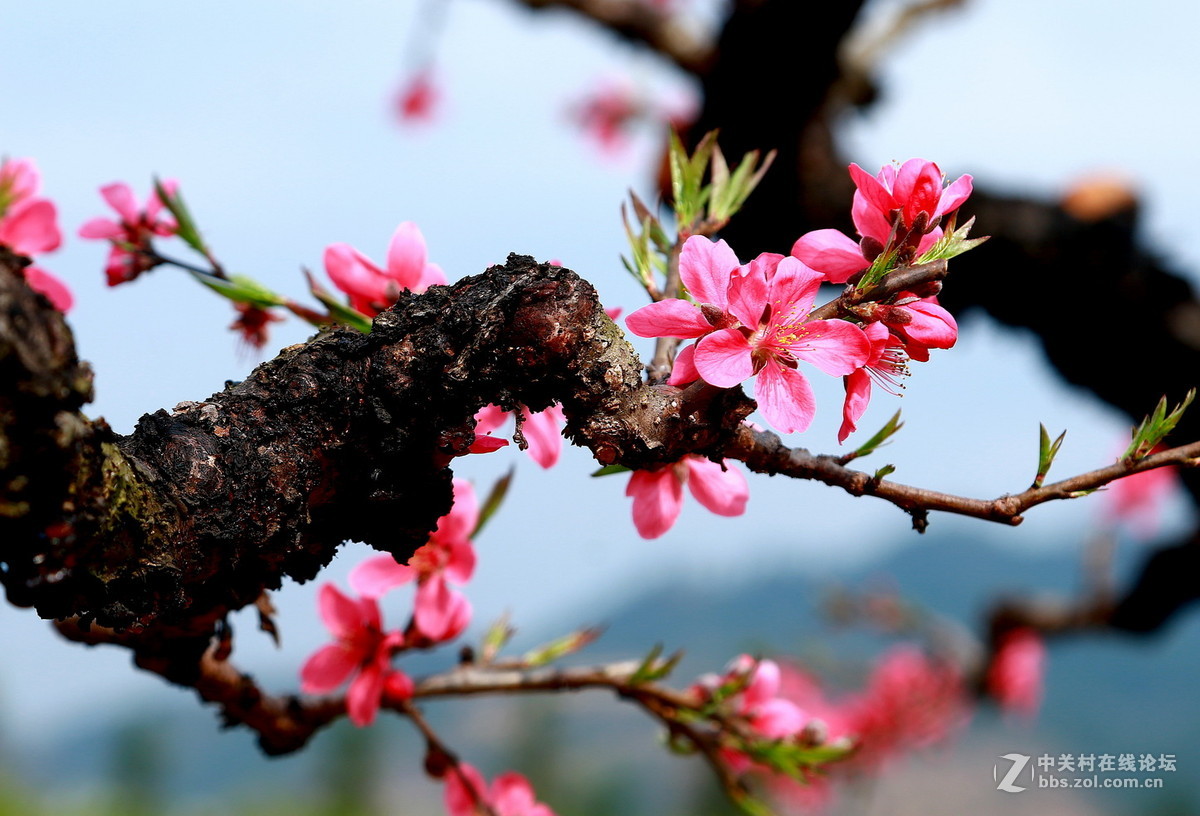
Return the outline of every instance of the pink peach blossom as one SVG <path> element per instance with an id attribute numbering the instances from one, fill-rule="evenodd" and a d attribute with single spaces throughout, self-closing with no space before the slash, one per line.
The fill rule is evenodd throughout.
<path id="1" fill-rule="evenodd" d="M 51 201 L 36 197 L 41 180 L 32 159 L 5 159 L 0 164 L 0 244 L 17 254 L 28 256 L 53 251 L 61 245 L 62 237 L 57 222 L 57 210 Z M 42 294 L 60 311 L 67 312 L 73 304 L 73 296 L 67 285 L 51 273 L 37 265 L 24 268 L 24 276 L 30 288 Z"/>
<path id="2" fill-rule="evenodd" d="M 732 279 L 729 289 L 729 311 L 723 319 L 732 323 L 705 336 L 697 343 L 693 359 L 696 370 L 707 383 L 724 388 L 734 387 L 749 377 L 757 375 L 755 394 L 762 415 L 776 428 L 785 433 L 807 430 L 815 412 L 815 399 L 806 378 L 797 368 L 801 359 L 834 376 L 847 375 L 864 365 L 870 352 L 870 343 L 859 327 L 844 320 L 807 320 L 807 315 L 812 309 L 823 276 L 790 256 L 780 261 L 773 277 L 750 273 Z"/>
<path id="3" fill-rule="evenodd" d="M 912 257 L 918 257 L 930 249 L 943 233 L 935 222 L 962 206 L 972 189 L 972 176 L 964 175 L 948 186 L 944 186 L 940 169 L 934 163 L 919 159 L 911 159 L 898 168 L 893 165 L 885 165 L 877 175 L 873 176 L 854 163 L 848 169 L 857 187 L 852 206 L 852 219 L 863 242 L 858 242 L 834 229 L 816 230 L 801 236 L 792 247 L 791 255 L 824 274 L 829 282 L 842 283 L 858 272 L 865 270 L 885 246 L 895 246 L 895 239 L 908 239 Z M 919 234 L 908 237 L 907 232 L 924 224 Z"/>
<path id="4" fill-rule="evenodd" d="M 639 470 L 632 473 L 625 492 L 633 501 L 632 510 L 634 523 L 639 535 L 647 539 L 659 538 L 672 527 L 682 508 L 683 487 L 686 482 L 694 497 L 710 511 L 723 516 L 741 516 L 749 497 L 747 483 L 743 474 L 728 462 L 719 464 L 699 456 L 688 455 L 678 462 L 652 470 Z"/>
<path id="5" fill-rule="evenodd" d="M 461 593 L 449 586 L 449 582 L 464 584 L 469 581 L 475 568 L 476 556 L 470 537 L 478 521 L 479 509 L 472 485 L 464 480 L 454 479 L 454 503 L 449 513 L 442 517 L 427 543 L 417 550 L 406 565 L 397 564 L 391 556 L 384 555 L 366 560 L 353 569 L 349 578 L 352 587 L 365 598 L 379 598 L 392 588 L 416 580 L 417 588 L 413 619 L 414 627 L 423 638 L 437 642 L 453 639 L 464 630 L 471 617 L 471 604 Z"/>
<path id="6" fill-rule="evenodd" d="M 430 285 L 445 285 L 446 279 L 440 267 L 427 261 L 426 243 L 418 227 L 411 222 L 402 222 L 395 231 L 389 245 L 386 268 L 382 269 L 356 249 L 345 243 L 334 243 L 324 250 L 324 263 L 327 274 L 336 286 L 349 297 L 352 308 L 372 317 L 395 302 L 401 291 L 424 292 Z"/>
<path id="7" fill-rule="evenodd" d="M 986 685 L 988 691 L 1001 707 L 1023 717 L 1032 718 L 1039 708 L 1042 697 L 1046 650 L 1043 640 L 1034 630 L 1027 628 L 1017 628 L 1007 632 L 1001 637 L 987 672 Z"/>
<path id="8" fill-rule="evenodd" d="M 874 177 L 855 163 L 848 168 L 857 189 L 852 210 L 852 217 L 860 235 L 873 237 L 881 244 L 886 244 L 898 214 L 899 224 L 906 229 L 913 227 L 923 213 L 927 224 L 957 209 L 969 196 L 972 190 L 972 176 L 964 175 L 946 187 L 943 175 L 936 164 L 923 159 L 914 158 L 907 161 L 898 168 L 890 164 L 883 167 Z"/>
<path id="9" fill-rule="evenodd" d="M 72 308 L 74 301 L 72 292 L 59 278 L 47 271 L 37 266 L 30 266 L 23 269 L 26 281 L 31 288 L 46 297 L 56 309 L 64 313 L 68 312 Z"/>
<path id="10" fill-rule="evenodd" d="M 372 598 L 353 599 L 343 594 L 332 583 L 321 587 L 318 599 L 318 608 L 323 621 L 335 638 L 334 642 L 323 646 L 310 656 L 301 669 L 302 690 L 306 693 L 328 693 L 350 678 L 350 684 L 347 694 L 347 712 L 352 722 L 361 728 L 372 723 L 387 687 L 395 691 L 403 688 L 403 683 L 389 682 L 391 653 L 404 645 L 404 635 L 399 632 L 384 633 L 378 603 Z"/>
<path id="11" fill-rule="evenodd" d="M 1149 539 L 1157 533 L 1160 517 L 1164 503 L 1172 491 L 1179 487 L 1179 476 L 1177 467 L 1164 467 L 1145 471 L 1120 478 L 1108 485 L 1103 494 L 1106 500 L 1106 514 L 1112 523 L 1123 526 L 1139 539 Z M 1159 445 L 1151 453 L 1161 452 L 1166 447 Z"/>
<path id="12" fill-rule="evenodd" d="M 536 801 L 532 786 L 524 776 L 515 772 L 506 772 L 496 777 L 489 788 L 479 771 L 467 763 L 459 763 L 446 773 L 444 799 L 447 812 L 452 816 L 480 816 L 486 807 L 497 816 L 554 816 L 553 811 L 547 806 Z"/>
<path id="13" fill-rule="evenodd" d="M 165 237 L 176 233 L 178 226 L 169 215 L 163 215 L 164 205 L 155 190 L 150 193 L 144 210 L 140 209 L 129 185 L 116 181 L 101 188 L 101 195 L 118 216 L 119 220 L 101 217 L 91 219 L 80 228 L 78 235 L 84 239 L 107 240 L 112 242 L 105 272 L 108 286 L 114 286 L 133 280 L 153 267 L 154 263 L 138 250 L 149 250 L 153 236 Z M 172 196 L 177 188 L 177 182 L 169 180 L 162 183 L 164 187 Z"/>
<path id="14" fill-rule="evenodd" d="M 440 93 L 433 79 L 433 71 L 429 68 L 423 68 L 412 75 L 398 92 L 395 99 L 395 111 L 401 122 L 408 124 L 427 122 L 433 120 Z"/>

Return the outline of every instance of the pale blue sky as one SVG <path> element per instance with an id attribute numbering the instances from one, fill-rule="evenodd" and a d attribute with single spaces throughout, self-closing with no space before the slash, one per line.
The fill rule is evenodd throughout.
<path id="1" fill-rule="evenodd" d="M 435 126 L 401 132 L 387 107 L 400 75 L 414 5 L 402 1 L 247 3 L 225 0 L 203 4 L 73 3 L 68 24 L 55 3 L 8 3 L 0 15 L 0 72 L 5 88 L 0 153 L 36 159 L 69 239 L 42 263 L 72 284 L 79 302 L 72 316 L 81 354 L 95 366 L 98 400 L 91 410 L 127 432 L 141 413 L 207 395 L 252 367 L 235 353 L 229 305 L 167 270 L 119 290 L 103 287 L 103 247 L 73 237 L 80 223 L 105 211 L 96 188 L 123 179 L 144 196 L 152 173 L 178 179 L 207 237 L 227 266 L 299 296 L 301 265 L 318 271 L 324 245 L 343 240 L 380 260 L 396 223 L 413 219 L 424 230 L 431 256 L 452 279 L 479 272 L 512 251 L 559 259 L 597 284 L 607 304 L 636 308 L 639 294 L 616 260 L 624 247 L 617 209 L 628 187 L 647 191 L 648 139 L 621 160 L 602 161 L 566 122 L 565 107 L 599 76 L 626 71 L 668 93 L 687 81 L 568 15 L 529 15 L 503 0 L 455 0 L 438 53 L 447 102 Z M 1147 196 L 1147 229 L 1167 255 L 1200 270 L 1195 214 L 1200 204 L 1190 161 L 1196 141 L 1194 33 L 1200 26 L 1196 4 L 1148 0 L 1130 17 L 1126 3 L 985 0 L 939 18 L 898 47 L 886 67 L 884 103 L 848 130 L 852 158 L 866 166 L 919 155 L 990 184 L 1054 195 L 1081 174 L 1108 168 L 1129 172 Z M 652 543 L 635 537 L 621 477 L 592 481 L 590 457 L 575 449 L 549 474 L 520 457 L 514 498 L 479 543 L 480 569 L 470 592 L 482 622 L 510 608 L 518 625 L 591 623 L 622 596 L 663 578 L 710 581 L 802 566 L 868 558 L 906 530 L 906 517 L 889 506 L 802 483 L 752 478 L 749 512 L 741 519 L 715 519 L 690 502 L 673 532 Z M 907 427 L 873 466 L 894 462 L 898 481 L 991 497 L 1025 486 L 1033 473 L 1038 423 L 1069 432 L 1056 475 L 1097 467 L 1115 451 L 1126 421 L 1048 375 L 1031 339 L 972 324 L 956 348 L 915 369 L 902 402 Z M 39 724 L 71 718 L 73 697 L 178 694 L 153 677 L 132 675 L 124 653 L 59 644 L 31 612 L 0 606 L 0 628 L 9 656 L 0 665 L 0 692 L 15 732 L 32 736 Z M 1014 547 L 1076 546 L 1097 504 L 1037 509 L 1011 537 Z M 285 652 L 257 656 L 263 665 L 296 664 L 322 639 L 308 585 L 282 594 Z M 834 451 L 841 383 L 825 381 L 817 423 L 797 444 Z M 504 453 L 464 463 L 461 474 L 486 481 L 515 460 Z M 1103 325 L 1083 348 L 1123 363 Z M 862 423 L 867 430 L 882 424 L 898 403 L 881 397 Z M 276 347 L 302 340 L 307 328 L 293 321 L 274 332 Z M 344 556 L 329 573 L 343 577 L 354 558 Z"/>

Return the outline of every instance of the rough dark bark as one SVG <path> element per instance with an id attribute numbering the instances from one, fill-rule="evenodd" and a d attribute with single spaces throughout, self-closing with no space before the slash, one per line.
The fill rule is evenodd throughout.
<path id="1" fill-rule="evenodd" d="M 24 286 L 11 258 L 1 265 L 5 309 L 0 330 L 14 395 L 6 395 L 0 434 L 7 456 L 0 535 L 4 585 L 12 603 L 35 606 L 46 619 L 74 616 L 118 629 L 153 627 L 177 639 L 194 633 L 198 651 L 226 611 L 247 605 L 286 578 L 309 580 L 330 560 L 341 541 L 354 538 L 404 559 L 421 544 L 450 505 L 451 462 L 474 441 L 474 413 L 488 402 L 541 409 L 561 401 L 572 439 L 591 448 L 602 462 L 641 467 L 673 461 L 688 451 L 717 451 L 754 404 L 735 389 L 699 405 L 685 405 L 679 389 L 643 386 L 640 361 L 598 303 L 594 289 L 571 271 L 513 255 L 505 266 L 401 301 L 377 318 L 369 336 L 341 328 L 293 348 L 202 402 L 189 402 L 144 416 L 129 437 L 116 437 L 101 423 L 55 409 L 72 380 L 73 351 L 62 318 Z M 47 338 L 25 351 L 30 323 L 45 327 Z M 89 395 L 85 389 L 69 401 L 76 409 Z"/>

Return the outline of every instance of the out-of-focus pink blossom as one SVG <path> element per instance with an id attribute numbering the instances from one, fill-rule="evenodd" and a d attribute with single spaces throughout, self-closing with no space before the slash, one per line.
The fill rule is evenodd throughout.
<path id="1" fill-rule="evenodd" d="M 986 685 L 988 692 L 1002 708 L 1024 717 L 1031 718 L 1035 716 L 1042 700 L 1046 650 L 1043 640 L 1034 630 L 1027 628 L 1011 629 L 1002 635 L 987 672 Z"/>
<path id="2" fill-rule="evenodd" d="M 412 74 L 398 92 L 395 98 L 395 112 L 401 122 L 407 124 L 413 124 L 431 121 L 434 117 L 440 94 L 437 86 L 434 81 L 432 69 L 427 67 Z"/>
<path id="3" fill-rule="evenodd" d="M 45 296 L 55 308 L 64 313 L 68 312 L 73 307 L 74 299 L 71 290 L 58 278 L 49 272 L 37 266 L 28 266 L 23 271 L 28 285 L 34 290 Z"/>
<path id="4" fill-rule="evenodd" d="M 404 681 L 389 680 L 390 675 L 398 673 L 390 668 L 391 653 L 404 645 L 404 635 L 399 632 L 384 633 L 378 603 L 372 598 L 353 599 L 343 594 L 332 583 L 321 587 L 318 598 L 318 608 L 323 621 L 334 637 L 334 642 L 323 646 L 311 655 L 300 670 L 301 688 L 306 693 L 325 693 L 333 691 L 349 678 L 350 683 L 347 695 L 347 712 L 352 722 L 361 727 L 372 723 L 387 689 L 392 693 L 401 692 L 405 686 Z"/>
<path id="5" fill-rule="evenodd" d="M 498 775 L 489 787 L 477 769 L 466 763 L 458 763 L 445 774 L 444 802 L 449 816 L 480 816 L 488 809 L 497 816 L 554 816 L 553 811 L 547 806 L 536 801 L 532 786 L 524 776 L 515 772 L 508 772 Z"/>
<path id="6" fill-rule="evenodd" d="M 401 291 L 423 292 L 431 285 L 446 284 L 446 279 L 440 267 L 427 261 L 426 243 L 418 227 L 411 222 L 402 222 L 393 234 L 388 250 L 386 268 L 380 268 L 358 250 L 345 243 L 336 243 L 327 247 L 324 253 L 324 263 L 327 274 L 336 286 L 349 297 L 352 308 L 372 317 L 395 302 Z"/>
<path id="7" fill-rule="evenodd" d="M 554 466 L 559 460 L 563 445 L 561 431 L 566 419 L 561 406 L 553 405 L 543 411 L 533 412 L 522 406 L 521 411 L 521 429 L 528 445 L 527 452 L 536 463 L 547 469 Z M 507 440 L 490 435 L 515 414 L 493 404 L 486 406 L 476 413 L 476 439 L 470 449 L 470 453 L 485 453 L 507 445 Z"/>
<path id="8" fill-rule="evenodd" d="M 634 523 L 639 535 L 647 539 L 659 538 L 672 527 L 682 508 L 683 486 L 687 484 L 695 498 L 711 512 L 724 516 L 737 516 L 743 513 L 749 497 L 745 476 L 729 462 L 720 464 L 696 455 L 687 455 L 681 461 L 653 470 L 639 470 L 632 473 L 625 492 L 633 500 L 632 511 Z"/>
<path id="9" fill-rule="evenodd" d="M 630 132 L 637 121 L 648 112 L 647 104 L 631 81 L 626 78 L 607 78 L 602 80 L 578 102 L 571 108 L 571 117 L 604 154 L 610 156 L 620 153 L 629 143 Z"/>
<path id="10" fill-rule="evenodd" d="M 1106 512 L 1112 523 L 1124 526 L 1140 539 L 1151 539 L 1157 532 L 1164 501 L 1179 484 L 1177 467 L 1162 467 L 1126 476 L 1109 484 L 1102 493 L 1106 498 Z M 1163 450 L 1166 446 L 1158 446 L 1153 452 Z"/>
<path id="11" fill-rule="evenodd" d="M 798 734 L 807 725 L 810 715 L 793 701 L 780 696 L 781 669 L 778 663 L 768 659 L 759 659 L 743 654 L 732 660 L 723 676 L 704 676 L 693 691 L 703 696 L 728 683 L 745 682 L 744 688 L 730 699 L 736 713 L 745 718 L 751 728 L 763 738 L 771 740 L 784 739 Z M 732 750 L 723 750 L 722 757 L 736 773 L 743 773 L 752 766 L 751 760 L 742 753 Z"/>
<path id="12" fill-rule="evenodd" d="M 122 182 L 116 182 L 100 188 L 101 195 L 118 216 L 119 220 L 101 217 L 89 220 L 79 230 L 79 236 L 86 239 L 107 240 L 112 243 L 105 271 L 108 286 L 114 286 L 131 281 L 156 265 L 138 250 L 149 250 L 153 236 L 165 237 L 176 233 L 179 227 L 169 215 L 163 215 L 164 205 L 155 190 L 150 193 L 144 210 L 140 208 L 130 186 Z M 177 181 L 169 180 L 162 183 L 163 188 L 173 196 L 177 187 Z"/>
<path id="13" fill-rule="evenodd" d="M 416 580 L 417 586 L 413 624 L 419 635 L 428 640 L 438 642 L 453 639 L 465 629 L 471 617 L 471 605 L 465 597 L 448 583 L 464 584 L 469 581 L 475 568 L 476 556 L 470 537 L 478 522 L 479 509 L 472 485 L 464 480 L 454 479 L 454 503 L 449 513 L 441 518 L 429 541 L 416 551 L 406 565 L 397 564 L 393 558 L 385 555 L 366 560 L 353 569 L 349 578 L 352 587 L 365 598 L 379 598 L 392 588 Z"/>
<path id="14" fill-rule="evenodd" d="M 40 177 L 31 159 L 5 159 L 0 164 L 0 244 L 17 254 L 28 256 L 54 251 L 61 245 L 62 237 L 57 222 L 57 211 L 52 201 L 36 197 L 40 183 Z M 43 295 L 60 311 L 67 312 L 73 304 L 73 296 L 66 284 L 45 269 L 37 266 L 29 266 L 24 269 L 25 278 L 30 287 Z"/>
<path id="15" fill-rule="evenodd" d="M 268 340 L 270 323 L 283 321 L 285 319 L 265 308 L 253 304 L 237 302 L 233 304 L 238 315 L 234 322 L 230 325 L 230 329 L 238 332 L 240 339 L 247 347 L 255 349 L 262 349 Z"/>
<path id="16" fill-rule="evenodd" d="M 970 712 L 962 676 L 955 666 L 929 658 L 920 650 L 910 647 L 897 647 L 885 654 L 873 670 L 867 689 L 859 695 L 843 703 L 846 728 L 860 739 L 860 747 L 852 761 L 859 767 L 876 767 L 905 752 L 932 746 L 947 739 L 963 728 L 969 720 Z"/>

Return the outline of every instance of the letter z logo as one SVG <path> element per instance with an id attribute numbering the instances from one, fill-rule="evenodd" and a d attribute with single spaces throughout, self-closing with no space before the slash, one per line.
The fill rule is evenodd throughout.
<path id="1" fill-rule="evenodd" d="M 1024 791 L 1025 787 L 1013 784 L 1017 779 L 1028 763 L 1031 757 L 1026 755 L 1010 753 L 999 758 L 1010 761 L 1012 765 L 1002 779 L 999 779 L 999 768 L 996 764 L 993 769 L 993 779 L 998 780 L 997 789 L 1001 791 L 1014 793 Z"/>

